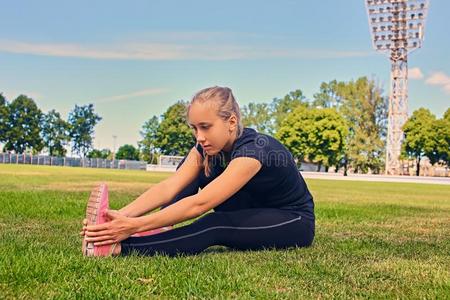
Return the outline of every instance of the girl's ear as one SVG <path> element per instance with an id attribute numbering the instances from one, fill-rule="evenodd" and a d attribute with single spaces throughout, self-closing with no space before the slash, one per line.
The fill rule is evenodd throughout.
<path id="1" fill-rule="evenodd" d="M 237 123 L 237 119 L 235 115 L 233 114 L 232 114 L 229 119 L 230 126 L 229 130 L 230 128 L 230 131 L 232 131 L 236 129 Z"/>

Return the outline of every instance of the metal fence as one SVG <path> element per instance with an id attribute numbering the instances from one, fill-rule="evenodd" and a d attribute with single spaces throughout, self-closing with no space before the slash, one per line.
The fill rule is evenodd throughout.
<path id="1" fill-rule="evenodd" d="M 81 167 L 94 168 L 124 169 L 141 170 L 146 170 L 147 163 L 144 161 L 118 160 L 111 160 L 96 158 L 87 158 L 65 157 L 58 157 L 43 155 L 20 154 L 10 153 L 0 153 L 0 164 L 25 164 L 36 165 L 59 166 Z"/>

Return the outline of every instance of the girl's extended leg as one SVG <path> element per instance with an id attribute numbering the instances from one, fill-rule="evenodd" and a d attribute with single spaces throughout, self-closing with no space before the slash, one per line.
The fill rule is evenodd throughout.
<path id="1" fill-rule="evenodd" d="M 207 214 L 191 224 L 155 235 L 140 237 L 131 237 L 121 242 L 121 254 L 126 255 L 135 252 L 146 255 L 164 254 L 171 256 L 179 254 L 196 254 L 213 245 L 221 245 L 242 250 L 270 248 L 302 247 L 311 245 L 314 237 L 314 222 L 302 217 L 298 212 L 271 208 L 252 208 L 234 211 L 219 211 Z"/>

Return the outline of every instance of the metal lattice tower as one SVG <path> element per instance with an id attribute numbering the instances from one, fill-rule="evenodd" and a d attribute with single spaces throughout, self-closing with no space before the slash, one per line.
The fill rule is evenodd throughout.
<path id="1" fill-rule="evenodd" d="M 403 171 L 399 158 L 401 151 L 401 145 L 403 138 L 403 134 L 402 127 L 407 120 L 408 100 L 408 91 L 407 87 L 408 71 L 407 61 L 409 53 L 422 46 L 425 21 L 429 4 L 429 0 L 366 0 L 366 9 L 368 14 L 369 26 L 372 37 L 373 46 L 376 50 L 384 53 L 389 56 L 391 63 L 391 84 L 389 100 L 388 129 L 386 152 L 386 174 L 395 175 L 402 175 Z"/>

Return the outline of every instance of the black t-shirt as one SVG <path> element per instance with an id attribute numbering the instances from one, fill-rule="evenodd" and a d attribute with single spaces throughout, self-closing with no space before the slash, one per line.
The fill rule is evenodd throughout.
<path id="1" fill-rule="evenodd" d="M 249 157 L 257 159 L 262 165 L 261 169 L 241 188 L 245 190 L 254 198 L 252 202 L 258 207 L 265 207 L 298 210 L 305 218 L 314 219 L 314 207 L 313 198 L 307 187 L 303 178 L 298 170 L 292 155 L 289 150 L 276 139 L 268 135 L 260 133 L 251 128 L 244 128 L 243 133 L 234 143 L 231 153 L 220 152 L 224 155 L 218 155 L 214 156 L 211 162 L 211 180 L 220 175 L 226 167 L 228 161 L 238 157 Z M 199 144 L 195 147 L 203 157 L 203 148 Z M 229 158 L 224 160 L 225 157 Z"/>

